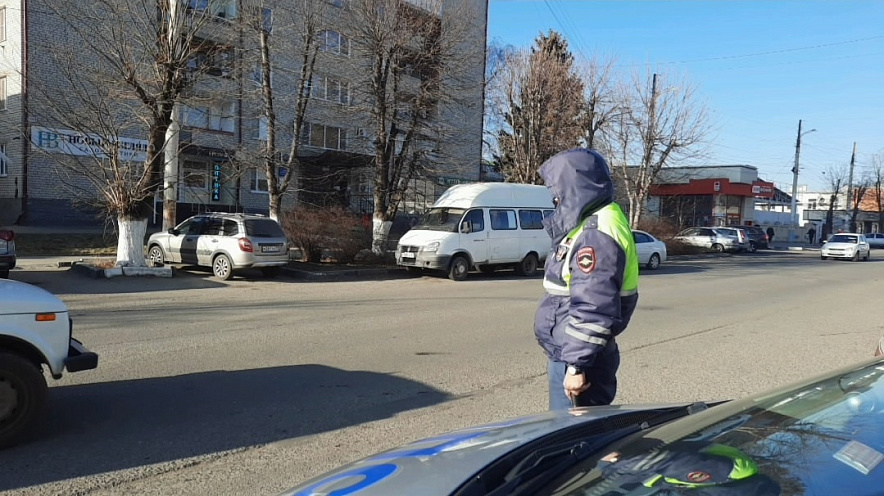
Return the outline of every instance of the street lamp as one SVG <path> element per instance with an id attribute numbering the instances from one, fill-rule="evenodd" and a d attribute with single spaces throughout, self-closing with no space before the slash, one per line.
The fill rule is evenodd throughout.
<path id="1" fill-rule="evenodd" d="M 816 129 L 812 129 L 803 133 L 801 131 L 802 121 L 799 119 L 798 133 L 796 143 L 795 161 L 792 169 L 793 175 L 793 180 L 791 200 L 791 213 L 792 221 L 796 226 L 799 224 L 797 216 L 796 204 L 797 198 L 799 163 L 800 148 L 802 136 L 816 131 Z"/>

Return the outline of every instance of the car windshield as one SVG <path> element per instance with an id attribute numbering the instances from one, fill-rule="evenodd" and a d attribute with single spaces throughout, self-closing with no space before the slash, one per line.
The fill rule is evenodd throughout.
<path id="1" fill-rule="evenodd" d="M 836 234 L 832 236 L 829 242 L 844 243 L 856 244 L 858 241 L 858 237 L 849 235 Z"/>
<path id="2" fill-rule="evenodd" d="M 414 229 L 448 232 L 457 232 L 459 222 L 466 210 L 458 208 L 433 208 L 427 212 L 417 225 L 412 228 Z"/>
<path id="3" fill-rule="evenodd" d="M 248 236 L 256 238 L 284 238 L 285 235 L 278 223 L 271 219 L 250 219 L 245 221 L 246 232 Z"/>
<path id="4" fill-rule="evenodd" d="M 884 455 L 884 361 L 851 369 L 829 378 L 808 383 L 796 389 L 782 390 L 770 395 L 731 402 L 616 442 L 555 480 L 543 494 L 623 496 L 637 494 L 714 494 L 703 489 L 719 494 L 848 494 L 858 496 L 879 494 L 884 484 L 884 467 L 879 467 Z"/>

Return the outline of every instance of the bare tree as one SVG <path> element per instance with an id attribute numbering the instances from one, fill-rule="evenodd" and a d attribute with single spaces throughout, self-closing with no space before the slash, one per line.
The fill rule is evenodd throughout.
<path id="1" fill-rule="evenodd" d="M 195 81 L 187 63 L 196 55 L 210 50 L 198 33 L 213 29 L 218 6 L 213 0 L 205 0 L 200 8 L 192 9 L 175 0 L 155 0 L 151 2 L 134 2 L 54 0 L 42 2 L 46 24 L 43 29 L 55 29 L 58 35 L 39 49 L 48 54 L 67 87 L 65 92 L 33 78 L 34 101 L 30 109 L 34 118 L 46 123 L 45 136 L 65 143 L 50 154 L 67 176 L 68 182 L 89 195 L 98 195 L 107 211 L 116 218 L 118 229 L 117 264 L 144 267 L 144 239 L 155 193 L 162 188 L 163 151 L 175 101 Z"/>
<path id="2" fill-rule="evenodd" d="M 871 195 L 875 210 L 878 214 L 878 232 L 884 232 L 884 153 L 879 153 L 872 156 L 871 161 Z"/>
<path id="3" fill-rule="evenodd" d="M 481 95 L 483 44 L 473 43 L 484 34 L 477 20 L 485 17 L 476 7 L 482 2 L 460 0 L 350 0 L 347 11 L 352 59 L 361 69 L 353 73 L 365 74 L 365 79 L 354 85 L 353 115 L 368 115 L 367 127 L 373 159 L 372 168 L 373 219 L 372 250 L 379 255 L 385 252 L 390 229 L 411 180 L 419 175 L 431 176 L 438 171 L 441 163 L 457 161 L 458 140 L 463 138 L 462 113 L 469 105 L 466 101 Z M 480 156 L 471 157 L 471 166 L 477 166 Z"/>
<path id="4" fill-rule="evenodd" d="M 684 160 L 696 158 L 704 152 L 702 145 L 709 128 L 706 106 L 699 101 L 695 87 L 684 78 L 668 78 L 648 73 L 643 76 L 634 75 L 631 85 L 626 88 L 626 93 L 619 97 L 624 109 L 612 121 L 612 139 L 608 146 L 607 158 L 626 191 L 629 202 L 629 217 L 632 225 L 638 225 L 651 187 L 663 168 L 674 165 Z"/>
<path id="5" fill-rule="evenodd" d="M 829 203 L 822 235 L 820 239 L 824 240 L 833 232 L 834 214 L 834 210 L 838 197 L 846 186 L 847 182 L 847 169 L 843 166 L 830 166 L 822 173 L 827 184 L 830 194 Z"/>
<path id="6" fill-rule="evenodd" d="M 502 124 L 497 139 L 500 148 L 499 167 L 508 182 L 540 184 L 539 168 L 549 158 L 559 152 L 578 146 L 583 137 L 582 118 L 584 84 L 575 67 L 573 54 L 569 51 L 567 42 L 558 32 L 550 31 L 548 35 L 540 34 L 530 51 L 520 51 L 507 54 L 501 75 L 492 90 L 496 95 L 495 102 L 490 111 L 500 113 Z"/>
<path id="7" fill-rule="evenodd" d="M 271 10 L 266 0 L 251 0 L 246 2 L 242 18 L 245 36 L 253 50 L 247 50 L 242 63 L 248 69 L 252 69 L 252 81 L 257 88 L 257 97 L 260 115 L 256 131 L 263 144 L 257 155 L 263 173 L 266 177 L 270 217 L 279 220 L 283 206 L 283 198 L 290 189 L 295 191 L 299 188 L 301 144 L 308 108 L 314 89 L 312 83 L 320 41 L 318 37 L 323 18 L 325 2 L 314 0 L 296 0 L 283 9 Z"/>
<path id="8" fill-rule="evenodd" d="M 617 99 L 618 94 L 613 72 L 614 59 L 592 59 L 581 64 L 579 69 L 586 88 L 584 107 L 582 115 L 583 139 L 585 147 L 592 149 L 606 149 L 605 143 L 611 141 L 610 130 L 613 122 L 623 110 L 622 103 Z"/>
<path id="9" fill-rule="evenodd" d="M 848 198 L 848 206 L 851 210 L 849 223 L 851 232 L 857 232 L 857 218 L 861 208 L 862 202 L 873 181 L 867 176 L 865 176 L 860 179 L 858 183 L 854 185 L 851 191 L 852 198 Z"/>

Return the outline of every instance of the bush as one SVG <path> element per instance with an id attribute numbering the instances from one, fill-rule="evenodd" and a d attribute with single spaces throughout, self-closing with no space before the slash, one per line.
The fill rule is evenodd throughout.
<path id="1" fill-rule="evenodd" d="M 680 231 L 679 227 L 668 219 L 649 218 L 647 219 L 642 219 L 635 228 L 636 229 L 648 232 L 659 239 L 668 241 Z"/>
<path id="2" fill-rule="evenodd" d="M 691 255 L 705 253 L 709 253 L 710 249 L 684 243 L 670 238 L 665 240 L 665 242 L 667 249 L 667 253 L 669 256 L 678 255 Z"/>
<path id="3" fill-rule="evenodd" d="M 359 251 L 370 245 L 370 234 L 362 225 L 360 218 L 348 210 L 338 206 L 323 208 L 307 207 L 301 206 L 285 213 L 281 224 L 287 235 L 302 254 L 301 262 L 321 262 L 324 251 L 336 262 L 349 263 L 354 261 Z"/>

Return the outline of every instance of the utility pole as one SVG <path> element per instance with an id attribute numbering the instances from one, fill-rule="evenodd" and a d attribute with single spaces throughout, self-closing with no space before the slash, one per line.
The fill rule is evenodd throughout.
<path id="1" fill-rule="evenodd" d="M 856 143 L 854 141 L 850 163 L 847 190 L 847 206 L 846 210 L 850 218 L 850 232 L 856 232 L 856 227 L 854 209 L 855 211 L 856 203 L 853 197 L 853 174 L 855 165 Z"/>
<path id="2" fill-rule="evenodd" d="M 792 169 L 793 175 L 793 181 L 791 199 L 791 215 L 792 221 L 796 227 L 799 223 L 797 212 L 798 175 L 799 171 L 799 161 L 801 141 L 802 136 L 816 131 L 816 129 L 812 129 L 803 133 L 801 132 L 802 124 L 802 120 L 799 120 L 794 165 Z"/>

